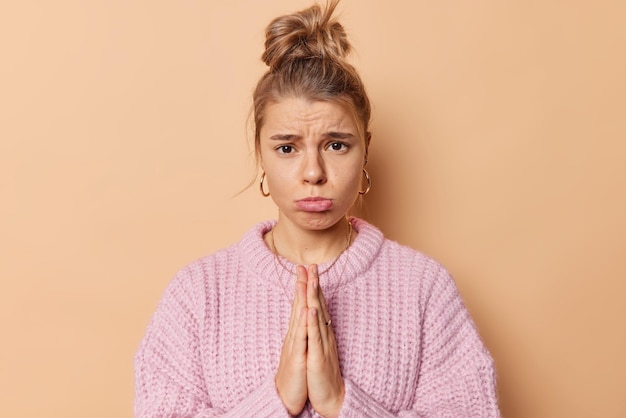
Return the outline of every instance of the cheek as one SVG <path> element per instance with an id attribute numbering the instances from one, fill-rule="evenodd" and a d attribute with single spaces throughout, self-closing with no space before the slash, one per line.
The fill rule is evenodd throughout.
<path id="1" fill-rule="evenodd" d="M 285 193 L 286 193 L 289 188 L 289 179 L 293 176 L 286 175 L 285 170 L 277 170 L 271 165 L 267 165 L 265 173 L 266 173 L 268 184 L 273 196 L 279 197 Z"/>
<path id="2" fill-rule="evenodd" d="M 345 187 L 351 191 L 353 190 L 360 190 L 361 183 L 362 171 L 360 165 L 352 167 L 345 173 L 343 177 L 345 180 Z"/>

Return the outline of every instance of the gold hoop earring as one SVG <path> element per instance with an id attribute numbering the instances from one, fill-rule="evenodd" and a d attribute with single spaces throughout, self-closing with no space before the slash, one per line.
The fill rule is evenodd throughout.
<path id="1" fill-rule="evenodd" d="M 265 193 L 264 188 L 265 172 L 263 172 L 262 177 L 261 175 L 259 186 L 262 196 L 266 197 L 270 196 L 270 192 Z"/>
<path id="2" fill-rule="evenodd" d="M 367 186 L 365 190 L 363 191 L 359 191 L 360 196 L 361 195 L 364 195 L 368 193 L 370 191 L 371 187 L 371 180 L 369 175 L 366 169 L 364 168 L 363 167 L 363 172 L 367 181 Z"/>

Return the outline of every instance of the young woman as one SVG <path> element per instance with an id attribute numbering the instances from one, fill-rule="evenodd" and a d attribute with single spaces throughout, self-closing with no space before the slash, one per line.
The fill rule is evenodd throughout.
<path id="1" fill-rule="evenodd" d="M 189 265 L 174 278 L 163 297 L 136 355 L 135 417 L 292 417 L 498 417 L 493 363 L 465 309 L 451 277 L 439 264 L 418 252 L 388 240 L 372 224 L 346 216 L 360 195 L 366 194 L 371 186 L 366 167 L 368 157 L 370 105 L 363 85 L 355 69 L 344 60 L 350 49 L 343 27 L 331 17 L 337 1 L 323 9 L 318 6 L 276 19 L 267 27 L 264 60 L 269 67 L 254 91 L 255 147 L 261 172 L 260 193 L 273 199 L 278 208 L 278 221 L 267 221 L 254 226 L 238 243 Z"/>

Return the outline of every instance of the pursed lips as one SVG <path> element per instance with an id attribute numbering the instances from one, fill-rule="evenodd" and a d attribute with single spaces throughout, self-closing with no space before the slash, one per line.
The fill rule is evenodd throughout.
<path id="1" fill-rule="evenodd" d="M 313 196 L 301 199 L 296 201 L 296 207 L 301 210 L 311 212 L 320 212 L 329 210 L 332 206 L 333 202 L 332 199 L 316 196 Z"/>

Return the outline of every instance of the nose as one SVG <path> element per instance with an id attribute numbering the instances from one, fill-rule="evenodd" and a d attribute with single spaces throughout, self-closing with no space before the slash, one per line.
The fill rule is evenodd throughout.
<path id="1" fill-rule="evenodd" d="M 315 185 L 323 184 L 327 181 L 326 172 L 322 156 L 317 152 L 307 153 L 304 159 L 303 166 L 303 180 L 305 183 Z"/>

